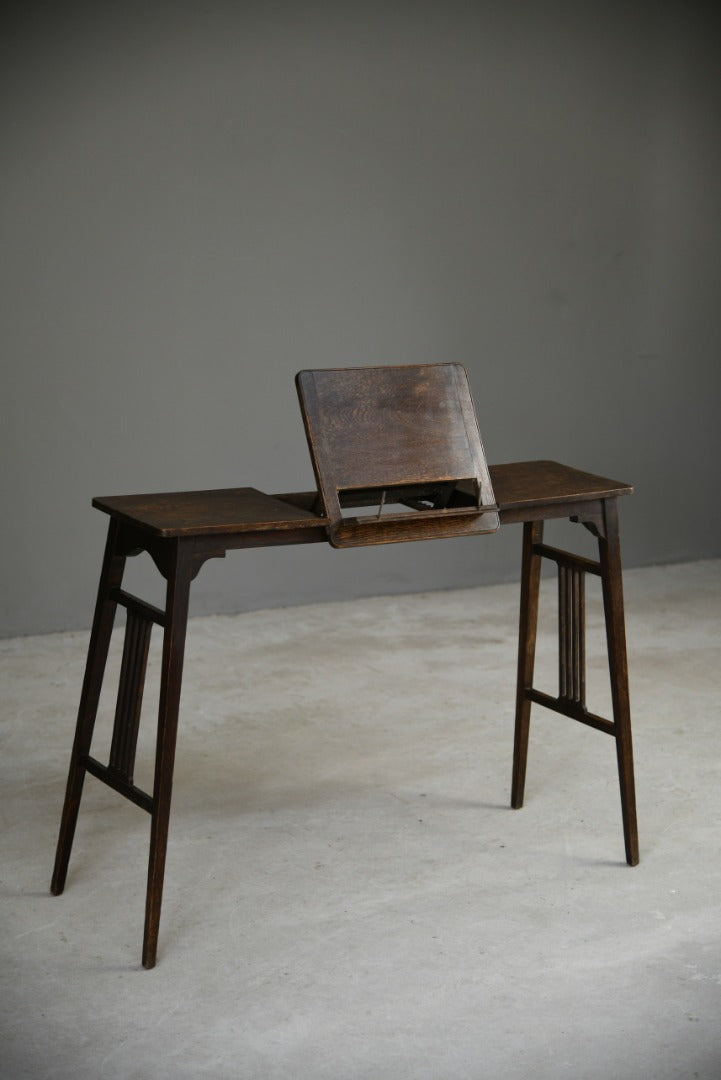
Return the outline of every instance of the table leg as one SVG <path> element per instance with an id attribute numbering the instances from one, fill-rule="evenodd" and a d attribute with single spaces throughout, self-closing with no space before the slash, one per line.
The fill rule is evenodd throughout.
<path id="1" fill-rule="evenodd" d="M 111 519 L 100 579 L 82 689 L 59 834 L 51 891 L 56 896 L 63 892 L 75 831 L 86 771 L 83 761 L 89 754 L 117 604 L 111 597 L 112 591 L 120 586 L 127 556 L 118 553 L 119 525 Z"/>
<path id="2" fill-rule="evenodd" d="M 526 692 L 533 684 L 541 561 L 541 556 L 534 551 L 534 545 L 542 543 L 543 534 L 543 521 L 524 522 L 520 609 L 515 730 L 511 804 L 514 809 L 523 807 L 528 745 L 531 704 Z"/>
<path id="3" fill-rule="evenodd" d="M 639 857 L 630 708 L 619 529 L 616 499 L 609 499 L 604 501 L 605 537 L 599 538 L 599 546 L 613 710 L 626 857 L 628 865 L 638 865 Z"/>
<path id="4" fill-rule="evenodd" d="M 177 540 L 169 564 L 166 595 L 166 619 L 164 635 L 157 736 L 151 832 L 142 963 L 145 968 L 154 968 L 156 959 L 169 821 L 186 630 L 189 602 L 190 584 L 196 568 L 193 561 L 192 541 Z"/>

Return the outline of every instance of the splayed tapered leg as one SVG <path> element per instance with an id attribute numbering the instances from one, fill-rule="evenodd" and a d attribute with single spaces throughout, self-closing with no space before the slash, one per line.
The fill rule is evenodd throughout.
<path id="1" fill-rule="evenodd" d="M 189 544 L 177 541 L 168 579 L 166 597 L 166 620 L 163 649 L 151 832 L 142 963 L 145 968 L 153 968 L 156 960 L 169 822 L 182 674 L 190 589 L 193 570 Z"/>
<path id="2" fill-rule="evenodd" d="M 630 707 L 620 546 L 617 505 L 615 499 L 606 501 L 604 508 L 606 536 L 599 541 L 599 545 L 611 686 L 626 858 L 629 865 L 637 865 L 640 859 L 637 823 Z"/>
<path id="3" fill-rule="evenodd" d="M 511 805 L 515 809 L 523 807 L 528 746 L 531 704 L 525 691 L 533 685 L 541 562 L 541 556 L 534 551 L 534 545 L 542 543 L 543 522 L 526 522 L 524 526 L 521 585 L 515 729 Z"/>
<path id="4" fill-rule="evenodd" d="M 72 751 L 50 892 L 59 896 L 64 889 L 86 772 L 84 761 L 89 754 L 117 604 L 112 598 L 112 591 L 119 587 L 122 580 L 126 557 L 118 553 L 119 525 L 111 519 L 101 574 Z"/>

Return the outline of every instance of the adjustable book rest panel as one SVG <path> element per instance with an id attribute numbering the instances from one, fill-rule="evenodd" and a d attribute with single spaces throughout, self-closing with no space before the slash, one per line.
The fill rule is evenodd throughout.
<path id="1" fill-rule="evenodd" d="M 308 370 L 297 373 L 296 383 L 318 489 L 329 524 L 329 540 L 336 548 L 494 532 L 499 527 L 499 519 L 466 372 L 459 364 Z"/>

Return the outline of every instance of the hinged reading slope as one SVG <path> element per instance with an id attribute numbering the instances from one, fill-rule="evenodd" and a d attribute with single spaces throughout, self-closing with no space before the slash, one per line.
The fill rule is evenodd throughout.
<path id="1" fill-rule="evenodd" d="M 485 533 L 497 530 L 499 519 L 466 372 L 459 364 L 426 365 L 299 371 L 296 381 L 311 457 L 324 511 L 329 520 L 329 539 L 335 548 Z"/>

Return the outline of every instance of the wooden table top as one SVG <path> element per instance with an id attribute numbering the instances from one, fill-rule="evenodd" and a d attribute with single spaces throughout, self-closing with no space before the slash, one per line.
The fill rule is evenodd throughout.
<path id="1" fill-rule="evenodd" d="M 302 530 L 327 526 L 329 520 L 311 510 L 316 493 L 267 495 L 251 487 L 234 488 L 100 497 L 92 499 L 94 507 L 128 524 L 162 538 Z M 633 490 L 630 485 L 588 473 L 551 461 L 530 461 L 490 466 L 490 474 L 498 510 L 515 512 L 545 506 L 554 506 L 630 494 Z"/>
<path id="2" fill-rule="evenodd" d="M 250 487 L 103 497 L 93 499 L 93 506 L 132 525 L 163 537 L 228 534 L 277 530 L 294 530 L 299 528 L 324 526 L 327 519 Z"/>
<path id="3" fill-rule="evenodd" d="M 585 472 L 554 461 L 537 461 L 508 463 L 489 467 L 496 500 L 499 510 L 504 510 L 543 505 L 551 505 L 614 497 L 633 493 L 633 487 L 628 484 Z"/>

